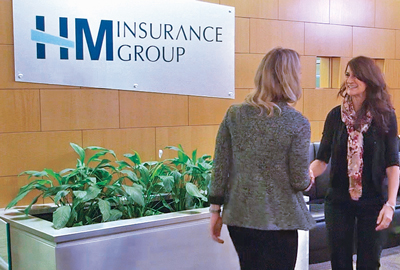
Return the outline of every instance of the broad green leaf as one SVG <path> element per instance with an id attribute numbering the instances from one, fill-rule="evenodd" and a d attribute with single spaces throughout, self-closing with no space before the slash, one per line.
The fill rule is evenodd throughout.
<path id="1" fill-rule="evenodd" d="M 77 214 L 75 207 L 76 209 L 76 205 L 73 204 L 71 210 L 71 215 L 70 213 L 69 218 L 67 224 L 66 223 L 65 227 L 73 227 L 75 223 L 81 221 L 78 218 L 78 212 Z"/>
<path id="2" fill-rule="evenodd" d="M 181 144 L 178 144 L 178 149 L 179 147 L 180 151 L 184 152 L 184 150 Z"/>
<path id="3" fill-rule="evenodd" d="M 56 196 L 58 192 L 62 190 L 66 190 L 71 188 L 71 185 L 62 185 L 60 186 L 54 186 L 50 187 L 46 190 L 44 191 L 43 196 L 46 197 L 50 196 L 52 197 Z"/>
<path id="4" fill-rule="evenodd" d="M 213 156 L 209 155 L 206 154 L 202 156 L 198 159 L 206 160 L 211 159 L 210 162 L 212 162 L 212 157 Z"/>
<path id="5" fill-rule="evenodd" d="M 54 203 L 57 204 L 58 204 L 58 202 L 61 198 L 67 196 L 65 195 L 69 194 L 69 191 L 67 190 L 62 190 L 58 192 L 57 192 L 56 196 L 54 198 Z"/>
<path id="6" fill-rule="evenodd" d="M 71 212 L 71 208 L 69 205 L 65 205 L 58 208 L 53 214 L 53 224 L 55 229 L 59 229 L 65 227 L 70 217 Z"/>
<path id="7" fill-rule="evenodd" d="M 95 198 L 100 194 L 101 190 L 100 188 L 99 190 L 99 188 L 95 186 L 90 186 L 92 187 L 89 187 L 87 191 L 87 195 L 83 198 L 83 201 L 89 201 Z"/>
<path id="8" fill-rule="evenodd" d="M 79 199 L 83 199 L 87 194 L 87 191 L 73 191 L 74 196 Z"/>
<path id="9" fill-rule="evenodd" d="M 99 165 L 98 163 L 97 165 L 93 170 L 93 172 L 97 171 L 99 167 L 100 168 L 107 167 L 111 166 L 107 163 L 111 162 L 110 160 L 106 159 L 102 159 L 100 160 L 96 160 L 99 161 Z"/>
<path id="10" fill-rule="evenodd" d="M 171 211 L 171 212 L 175 212 L 175 211 L 164 199 L 162 202 L 164 207 L 165 207 Z M 179 199 L 178 200 L 179 202 Z"/>
<path id="11" fill-rule="evenodd" d="M 43 198 L 53 197 L 58 193 L 53 191 L 55 190 L 48 190 L 44 192 L 43 193 Z"/>
<path id="12" fill-rule="evenodd" d="M 124 156 L 131 160 L 133 163 L 137 164 L 137 165 L 142 163 L 141 160 L 140 156 L 139 155 L 136 151 L 133 152 L 136 154 L 124 154 Z"/>
<path id="13" fill-rule="evenodd" d="M 98 202 L 100 211 L 102 215 L 102 222 L 108 221 L 110 219 L 110 215 L 111 207 L 109 202 L 101 199 L 99 199 Z"/>
<path id="14" fill-rule="evenodd" d="M 192 183 L 186 183 L 186 191 L 187 191 L 189 195 L 202 199 L 203 201 L 207 201 L 207 198 L 203 195 L 202 195 L 197 187 L 197 186 Z"/>
<path id="15" fill-rule="evenodd" d="M 174 146 L 168 146 L 166 147 L 165 148 L 165 149 L 169 149 L 174 150 L 179 152 L 180 150 L 180 149 Z"/>
<path id="16" fill-rule="evenodd" d="M 78 218 L 77 220 L 78 214 L 74 208 L 76 207 L 73 206 L 71 210 L 70 216 L 68 221 L 66 225 L 64 226 L 69 227 L 73 227 L 73 225 L 77 222 L 79 222 Z"/>
<path id="17" fill-rule="evenodd" d="M 195 162 L 197 158 L 197 149 L 195 149 L 192 153 L 192 161 Z"/>
<path id="18" fill-rule="evenodd" d="M 116 158 L 116 155 L 114 151 L 112 150 L 107 151 Z"/>
<path id="19" fill-rule="evenodd" d="M 81 147 L 74 143 L 70 143 L 71 146 L 79 156 L 80 158 L 81 163 L 83 163 L 85 158 L 85 150 Z"/>
<path id="20" fill-rule="evenodd" d="M 71 168 L 66 168 L 68 169 L 65 169 L 59 172 L 60 175 L 64 175 L 64 174 L 75 170 Z"/>
<path id="21" fill-rule="evenodd" d="M 77 169 L 81 170 L 84 169 L 84 162 L 83 162 L 79 159 L 77 159 L 77 166 L 76 164 Z"/>
<path id="22" fill-rule="evenodd" d="M 163 185 L 165 189 L 166 193 L 167 192 L 173 191 L 172 190 L 174 183 L 174 177 L 172 176 L 159 176 L 162 181 L 163 181 Z"/>
<path id="23" fill-rule="evenodd" d="M 35 189 L 42 190 L 47 190 L 48 188 L 44 185 L 46 184 L 50 184 L 51 187 L 52 185 L 52 181 L 50 180 L 34 180 L 28 184 L 20 188 L 20 189 L 19 193 L 23 193 L 27 190 L 31 190 Z"/>
<path id="24" fill-rule="evenodd" d="M 21 189 L 20 191 L 16 197 L 6 206 L 6 209 L 8 209 L 14 206 L 29 193 L 32 189 L 29 189 L 25 190 L 21 192 Z"/>
<path id="25" fill-rule="evenodd" d="M 50 180 L 36 180 L 30 183 L 32 184 L 36 184 L 41 185 L 43 186 L 47 184 L 51 186 L 53 186 L 53 182 Z"/>
<path id="26" fill-rule="evenodd" d="M 102 181 L 95 184 L 100 188 L 102 188 L 109 183 L 109 180 L 106 180 Z"/>
<path id="27" fill-rule="evenodd" d="M 45 171 L 40 171 L 40 172 L 39 171 L 31 173 L 32 176 L 37 177 L 41 177 L 48 176 L 47 172 Z"/>
<path id="28" fill-rule="evenodd" d="M 102 147 L 96 146 L 89 146 L 84 149 L 95 150 L 108 151 L 108 149 Z"/>
<path id="29" fill-rule="evenodd" d="M 131 168 L 133 167 L 130 165 L 125 161 L 117 161 L 115 162 L 119 165 L 119 169 L 122 169 L 126 167 Z"/>
<path id="30" fill-rule="evenodd" d="M 91 183 L 96 184 L 97 181 L 95 177 L 88 177 L 88 179 Z"/>
<path id="31" fill-rule="evenodd" d="M 144 206 L 145 204 L 144 202 L 142 186 L 139 185 L 134 183 L 133 184 L 132 186 L 123 185 L 123 187 L 128 195 L 132 198 L 134 202 L 138 203 L 140 205 Z"/>
<path id="32" fill-rule="evenodd" d="M 99 157 L 103 156 L 109 152 L 106 151 L 102 151 L 97 153 L 96 153 L 88 159 L 87 164 L 91 163 L 93 161 L 98 160 Z"/>
<path id="33" fill-rule="evenodd" d="M 178 153 L 179 162 L 184 164 L 188 162 L 187 161 L 189 160 L 189 158 L 184 152 L 180 151 Z"/>
<path id="34" fill-rule="evenodd" d="M 129 170 L 121 170 L 120 172 L 127 175 L 127 176 L 130 180 L 135 182 L 139 181 L 138 177 L 137 176 L 133 171 Z"/>
<path id="35" fill-rule="evenodd" d="M 76 176 L 78 175 L 80 171 L 76 169 L 74 170 L 72 170 L 69 174 L 64 176 L 65 178 L 64 184 L 70 182 L 68 181 L 75 182 L 76 182 L 78 177 Z"/>
<path id="36" fill-rule="evenodd" d="M 37 178 L 42 178 L 42 177 L 47 175 L 47 173 L 42 171 L 43 172 L 35 171 L 25 171 L 21 173 L 18 176 L 28 175 L 28 180 L 32 178 L 32 177 Z"/>
<path id="37" fill-rule="evenodd" d="M 55 179 L 57 180 L 60 185 L 62 184 L 61 177 L 58 173 L 55 172 L 51 169 L 47 169 L 47 168 L 43 170 L 47 173 L 47 174 L 51 176 Z"/>
<path id="38" fill-rule="evenodd" d="M 84 148 L 86 149 L 98 151 L 102 151 L 106 153 L 109 153 L 115 157 L 116 157 L 116 155 L 114 151 L 112 150 L 101 147 L 95 146 L 91 146 Z"/>
<path id="39" fill-rule="evenodd" d="M 140 172 L 140 176 L 143 182 L 147 184 L 148 183 L 150 179 L 149 178 L 149 170 L 143 165 L 141 164 L 136 167 L 139 171 Z"/>
<path id="40" fill-rule="evenodd" d="M 171 172 L 171 173 L 174 178 L 175 185 L 178 185 L 181 180 L 182 174 L 178 171 L 175 171 Z"/>
<path id="41" fill-rule="evenodd" d="M 31 202 L 28 206 L 28 207 L 25 208 L 24 212 L 27 216 L 28 215 L 30 210 L 32 206 L 32 205 L 36 203 L 38 199 L 42 194 L 40 194 L 36 196 Z"/>
<path id="42" fill-rule="evenodd" d="M 27 175 L 32 175 L 38 173 L 39 173 L 39 171 L 35 171 L 29 170 L 28 171 L 24 171 L 19 174 L 18 176 Z"/>
<path id="43" fill-rule="evenodd" d="M 87 224 L 92 224 L 93 222 L 91 218 L 87 216 L 85 216 L 85 221 L 86 219 Z"/>
<path id="44" fill-rule="evenodd" d="M 203 170 L 210 170 L 212 169 L 212 165 L 205 162 L 201 162 L 199 163 L 198 164 L 199 168 L 201 168 Z"/>
<path id="45" fill-rule="evenodd" d="M 111 181 L 112 179 L 112 173 L 111 175 L 110 170 L 111 172 L 115 171 L 115 168 L 111 167 L 110 166 L 108 170 L 105 168 L 97 168 L 96 171 L 93 171 L 92 174 L 93 175 L 96 177 L 96 181 Z"/>
<path id="46" fill-rule="evenodd" d="M 149 161 L 142 163 L 142 165 L 147 166 L 153 166 L 158 164 L 160 162 L 156 161 Z"/>
<path id="47" fill-rule="evenodd" d="M 114 209 L 113 208 L 110 212 L 110 216 L 108 220 L 108 221 L 112 221 L 119 220 L 122 216 L 122 212 L 118 210 Z"/>

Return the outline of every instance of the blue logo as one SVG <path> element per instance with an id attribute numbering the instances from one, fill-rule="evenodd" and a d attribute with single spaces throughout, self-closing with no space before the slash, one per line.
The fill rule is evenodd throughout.
<path id="1" fill-rule="evenodd" d="M 83 45 L 83 40 L 85 37 L 91 60 L 99 60 L 101 49 L 105 38 L 106 50 L 106 61 L 113 61 L 113 23 L 109 20 L 101 20 L 97 38 L 95 43 L 94 43 L 88 23 L 87 19 L 79 18 L 75 18 L 75 42 L 68 39 L 68 18 L 62 17 L 59 18 L 59 36 L 52 35 L 45 32 L 45 16 L 36 16 L 36 29 L 31 29 L 31 40 L 36 42 L 37 59 L 46 59 L 46 44 L 60 46 L 60 59 L 65 60 L 69 60 L 69 48 L 76 48 L 76 60 L 84 60 Z"/>

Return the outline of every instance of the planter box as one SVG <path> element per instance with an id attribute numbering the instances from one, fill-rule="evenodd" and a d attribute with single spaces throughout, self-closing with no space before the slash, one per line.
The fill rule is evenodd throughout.
<path id="1" fill-rule="evenodd" d="M 225 269 L 236 270 L 240 269 L 236 253 L 225 226 L 223 228 L 222 237 L 226 242 L 222 245 L 210 240 L 208 229 L 210 215 L 207 208 L 199 209 L 126 220 L 122 220 L 78 227 L 68 228 L 57 230 L 53 229 L 51 222 L 30 215 L 26 216 L 19 210 L 0 210 L 0 218 L 9 223 L 10 229 L 11 255 L 12 269 L 17 270 L 33 269 L 38 270 L 90 270 L 95 269 L 99 270 L 126 269 L 145 270 L 158 269 L 169 270 L 194 269 L 227 270 Z M 299 231 L 299 254 L 296 269 L 301 270 L 308 269 L 308 232 Z"/>

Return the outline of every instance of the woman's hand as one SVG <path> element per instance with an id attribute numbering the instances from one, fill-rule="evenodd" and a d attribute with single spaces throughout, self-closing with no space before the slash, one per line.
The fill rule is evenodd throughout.
<path id="1" fill-rule="evenodd" d="M 388 200 L 386 204 L 382 208 L 378 217 L 377 222 L 378 226 L 376 228 L 377 231 L 382 230 L 388 228 L 392 220 L 394 213 L 396 202 L 396 200 L 399 188 L 399 178 L 400 176 L 399 167 L 396 165 L 386 168 L 386 174 L 388 178 Z"/>
<path id="2" fill-rule="evenodd" d="M 314 173 L 313 172 L 310 168 L 309 171 L 310 183 L 309 185 L 304 191 L 308 192 L 312 187 L 314 185 L 315 181 Z"/>
<path id="3" fill-rule="evenodd" d="M 378 231 L 383 230 L 388 228 L 393 218 L 394 212 L 394 211 L 390 205 L 384 204 L 380 212 L 377 220 L 377 224 L 376 231 Z"/>
<path id="4" fill-rule="evenodd" d="M 213 240 L 219 243 L 223 244 L 224 242 L 220 237 L 223 223 L 222 222 L 222 218 L 219 213 L 213 213 L 211 214 L 210 223 L 210 234 Z"/>

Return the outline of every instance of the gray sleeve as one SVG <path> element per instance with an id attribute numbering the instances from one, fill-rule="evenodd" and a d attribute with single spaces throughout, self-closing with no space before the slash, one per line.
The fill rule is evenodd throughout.
<path id="1" fill-rule="evenodd" d="M 215 152 L 214 154 L 213 171 L 210 189 L 209 203 L 213 204 L 217 204 L 222 205 L 224 202 L 224 196 L 227 186 L 229 178 L 230 169 L 232 162 L 232 152 L 231 135 L 229 130 L 228 121 L 229 109 L 226 115 L 219 128 L 218 134 L 216 140 Z"/>
<path id="2" fill-rule="evenodd" d="M 289 152 L 289 171 L 290 183 L 293 189 L 297 191 L 302 191 L 306 189 L 310 184 L 309 171 L 308 150 L 309 150 L 311 131 L 310 130 L 310 125 L 307 120 L 306 123 L 294 134 Z"/>

